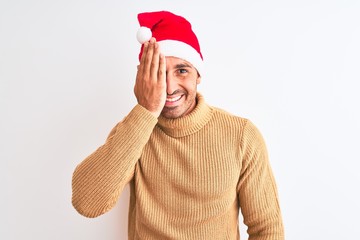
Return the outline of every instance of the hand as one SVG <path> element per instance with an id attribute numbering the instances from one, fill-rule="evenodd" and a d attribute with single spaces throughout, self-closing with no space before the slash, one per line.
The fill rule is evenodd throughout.
<path id="1" fill-rule="evenodd" d="M 155 39 L 156 38 L 151 38 L 149 42 L 144 43 L 143 51 L 142 55 L 138 69 L 134 91 L 136 97 L 139 104 L 148 110 L 156 117 L 160 115 L 166 101 L 166 62 L 165 57 L 160 52 L 159 46 Z"/>

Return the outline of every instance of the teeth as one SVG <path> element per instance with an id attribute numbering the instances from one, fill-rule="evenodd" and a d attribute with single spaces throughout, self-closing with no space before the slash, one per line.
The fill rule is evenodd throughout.
<path id="1" fill-rule="evenodd" d="M 180 96 L 173 98 L 167 98 L 166 100 L 169 102 L 173 102 L 177 101 L 182 97 Z"/>

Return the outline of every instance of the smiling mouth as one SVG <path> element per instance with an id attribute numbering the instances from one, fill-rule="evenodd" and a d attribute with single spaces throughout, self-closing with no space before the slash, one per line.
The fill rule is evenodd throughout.
<path id="1" fill-rule="evenodd" d="M 175 102 L 181 99 L 183 95 L 180 95 L 180 96 L 169 98 L 169 97 L 165 100 L 168 102 L 172 102 L 170 103 Z"/>

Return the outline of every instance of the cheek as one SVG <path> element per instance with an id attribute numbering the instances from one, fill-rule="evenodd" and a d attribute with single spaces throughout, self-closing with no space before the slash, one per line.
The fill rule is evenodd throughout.
<path id="1" fill-rule="evenodd" d="M 194 90 L 196 90 L 196 87 L 199 82 L 198 83 L 198 78 L 197 78 L 191 77 L 193 78 L 186 79 L 188 80 L 183 83 L 185 84 L 187 88 Z"/>
<path id="2" fill-rule="evenodd" d="M 196 97 L 197 91 L 197 86 L 196 84 L 192 84 L 188 86 L 187 87 L 186 89 L 189 100 L 190 99 L 194 99 Z"/>
<path id="3" fill-rule="evenodd" d="M 198 81 L 199 78 L 195 76 L 187 76 L 182 79 L 179 79 L 179 83 L 180 87 L 187 91 L 187 93 L 192 95 L 196 94 Z"/>
<path id="4" fill-rule="evenodd" d="M 197 84 L 193 82 L 189 82 L 183 85 L 183 86 L 188 92 L 192 92 L 197 90 L 196 89 Z"/>

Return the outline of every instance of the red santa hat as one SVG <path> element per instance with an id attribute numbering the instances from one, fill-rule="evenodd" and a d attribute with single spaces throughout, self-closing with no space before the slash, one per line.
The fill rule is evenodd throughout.
<path id="1" fill-rule="evenodd" d="M 200 75 L 203 62 L 203 58 L 200 50 L 200 46 L 197 38 L 191 27 L 191 24 L 184 18 L 167 11 L 160 11 L 158 12 L 146 12 L 138 14 L 138 20 L 141 27 L 139 29 L 137 33 L 137 40 L 142 44 L 150 40 L 152 36 L 156 39 L 160 47 L 161 53 L 167 56 L 177 57 L 185 60 L 191 63 L 197 70 Z M 141 57 L 143 48 L 143 44 L 139 56 L 139 60 Z"/>

